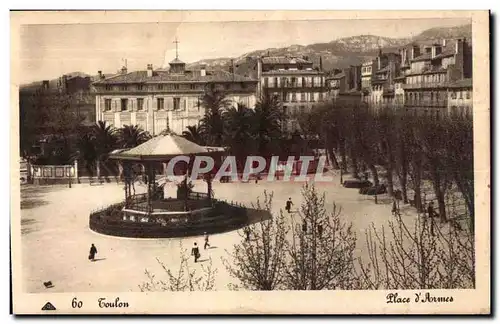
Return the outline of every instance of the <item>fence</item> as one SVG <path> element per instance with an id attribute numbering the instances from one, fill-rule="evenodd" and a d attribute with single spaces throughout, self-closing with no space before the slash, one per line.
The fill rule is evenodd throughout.
<path id="1" fill-rule="evenodd" d="M 71 182 L 76 182 L 78 175 L 78 165 L 76 161 L 73 165 L 34 165 L 30 166 L 33 183 L 41 185 L 46 184 L 63 184 Z"/>

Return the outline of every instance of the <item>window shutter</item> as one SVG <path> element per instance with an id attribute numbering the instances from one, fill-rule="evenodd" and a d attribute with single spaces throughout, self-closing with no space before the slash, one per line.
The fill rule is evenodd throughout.
<path id="1" fill-rule="evenodd" d="M 137 98 L 133 98 L 135 99 L 131 99 L 131 104 L 130 102 L 131 106 L 131 111 L 136 111 L 137 109 Z"/>
<path id="2" fill-rule="evenodd" d="M 165 109 L 168 110 L 173 110 L 174 108 L 173 98 L 172 97 L 169 97 L 165 98 L 165 103 L 164 101 Z"/>
<path id="3" fill-rule="evenodd" d="M 153 98 L 153 102 L 154 100 L 152 107 L 153 105 L 153 110 L 156 110 L 154 111 L 158 110 L 158 98 Z"/>
<path id="4" fill-rule="evenodd" d="M 181 100 L 183 107 L 182 106 L 183 110 L 187 110 L 187 98 L 182 98 Z"/>
<path id="5" fill-rule="evenodd" d="M 100 110 L 101 112 L 106 111 L 105 103 L 105 99 L 103 98 L 101 98 L 100 103 Z"/>
<path id="6" fill-rule="evenodd" d="M 119 109 L 118 100 L 120 99 L 116 100 L 117 99 L 113 100 L 112 101 L 112 111 L 117 112 Z"/>

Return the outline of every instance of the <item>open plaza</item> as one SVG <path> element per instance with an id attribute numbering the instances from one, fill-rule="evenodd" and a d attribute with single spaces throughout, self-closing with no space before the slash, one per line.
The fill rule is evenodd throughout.
<path id="1" fill-rule="evenodd" d="M 179 238 L 149 239 L 119 238 L 96 233 L 89 229 L 89 214 L 94 210 L 123 200 L 123 184 L 114 182 L 101 185 L 79 184 L 69 186 L 42 186 L 24 185 L 21 190 L 22 257 L 23 267 L 23 290 L 32 293 L 48 291 L 43 282 L 52 281 L 51 292 L 93 292 L 97 291 L 118 292 L 138 292 L 140 285 L 148 280 L 145 274 L 146 269 L 161 279 L 164 273 L 156 258 L 173 270 L 179 269 L 181 246 L 189 252 L 195 241 L 202 248 L 204 240 L 203 236 Z M 376 205 L 373 196 L 358 195 L 358 190 L 345 188 L 340 185 L 340 173 L 328 172 L 334 181 L 317 183 L 318 192 L 325 192 L 327 209 L 331 209 L 334 202 L 342 208 L 342 219 L 352 223 L 358 241 L 356 255 L 366 258 L 365 232 L 373 222 L 377 227 L 386 226 L 391 218 L 391 200 L 385 195 L 380 196 Z M 301 189 L 304 183 L 276 181 L 272 182 L 261 181 L 244 183 L 213 183 L 215 198 L 248 206 L 263 198 L 264 191 L 273 194 L 273 214 L 284 212 L 285 202 L 291 197 L 294 204 L 291 215 L 285 218 L 291 223 L 301 221 L 297 211 L 302 201 Z M 201 270 L 201 266 L 208 266 L 208 259 L 212 260 L 213 267 L 217 269 L 215 290 L 227 290 L 229 284 L 238 282 L 229 275 L 223 263 L 222 258 L 229 260 L 233 245 L 242 241 L 239 231 L 235 230 L 210 236 L 211 249 L 201 250 L 201 263 L 194 263 L 190 257 L 190 267 Z M 401 207 L 402 217 L 408 225 L 413 224 L 417 216 L 415 209 L 407 205 Z M 88 250 L 92 242 L 97 248 L 96 262 L 88 262 Z M 206 183 L 200 180 L 195 182 L 194 190 L 206 192 Z M 147 191 L 144 186 L 136 185 L 137 193 Z M 165 191 L 174 190 L 175 184 L 166 185 Z"/>

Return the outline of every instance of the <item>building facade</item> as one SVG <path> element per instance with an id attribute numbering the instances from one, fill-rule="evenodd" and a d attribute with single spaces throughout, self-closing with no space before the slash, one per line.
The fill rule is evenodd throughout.
<path id="1" fill-rule="evenodd" d="M 285 120 L 283 124 L 284 130 L 291 132 L 300 129 L 296 118 L 299 113 L 310 110 L 313 106 L 326 100 L 327 94 L 327 88 L 325 78 L 325 73 L 318 69 L 313 69 L 313 63 L 306 57 L 268 56 L 259 58 L 257 64 L 257 74 L 259 81 L 258 95 L 273 95 L 278 97 Z"/>
<path id="2" fill-rule="evenodd" d="M 405 108 L 422 109 L 424 114 L 433 114 L 438 115 L 444 110 L 448 109 L 450 96 L 450 87 L 454 88 L 460 80 L 470 79 L 472 76 L 472 70 L 469 46 L 465 39 L 457 39 L 453 41 L 448 41 L 444 40 L 440 43 L 434 43 L 423 46 L 421 51 L 414 46 L 412 49 L 412 56 L 409 60 L 409 67 L 404 70 L 405 83 L 403 87 L 405 94 Z M 458 84 L 466 85 L 467 82 Z"/>
<path id="3" fill-rule="evenodd" d="M 200 103 L 203 96 L 209 88 L 223 90 L 235 107 L 239 102 L 250 108 L 255 107 L 258 80 L 224 71 L 207 71 L 204 66 L 195 71 L 186 70 L 185 63 L 177 58 L 169 63 L 169 69 L 153 69 L 152 63 L 148 65 L 146 70 L 129 72 L 124 67 L 119 74 L 107 78 L 105 77 L 93 84 L 96 89 L 96 121 L 104 121 L 118 128 L 127 125 L 137 125 L 154 136 L 164 130 L 169 129 L 180 134 L 189 126 L 198 125 L 205 112 Z"/>
<path id="4" fill-rule="evenodd" d="M 396 109 L 404 109 L 411 112 L 438 116 L 442 113 L 453 112 L 468 116 L 472 115 L 472 48 L 465 39 L 455 39 L 438 42 L 428 42 L 424 44 L 410 44 L 400 49 L 398 53 L 380 53 L 373 61 L 366 62 L 359 66 L 361 70 L 361 101 L 368 103 L 371 107 L 392 107 Z M 335 99 L 354 92 L 353 81 L 355 67 L 351 66 L 340 73 L 336 73 L 327 79 L 330 97 Z M 357 95 L 351 98 L 357 99 Z"/>

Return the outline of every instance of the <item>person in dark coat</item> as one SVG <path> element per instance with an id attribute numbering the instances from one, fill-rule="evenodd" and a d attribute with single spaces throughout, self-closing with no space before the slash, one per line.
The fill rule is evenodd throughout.
<path id="1" fill-rule="evenodd" d="M 302 226 L 302 230 L 305 234 L 307 231 L 307 222 L 304 218 Z"/>
<path id="2" fill-rule="evenodd" d="M 195 244 L 194 242 L 194 245 L 191 252 L 191 255 L 195 257 L 194 258 L 195 263 L 197 262 L 200 257 L 200 254 L 199 249 L 196 242 Z"/>
<path id="3" fill-rule="evenodd" d="M 209 240 L 209 236 L 205 231 L 205 241 L 204 248 L 206 251 L 207 246 L 210 247 Z"/>
<path id="4" fill-rule="evenodd" d="M 323 226 L 320 224 L 317 226 L 318 230 L 318 236 L 321 238 L 323 230 Z"/>
<path id="5" fill-rule="evenodd" d="M 244 231 L 245 235 L 245 239 L 247 242 L 250 241 L 250 237 L 251 233 L 249 228 L 245 228 Z"/>
<path id="6" fill-rule="evenodd" d="M 97 254 L 97 250 L 94 244 L 91 244 L 90 250 L 89 253 L 89 260 L 94 261 L 95 261 L 95 255 Z"/>
<path id="7" fill-rule="evenodd" d="M 293 204 L 292 199 L 291 201 L 291 196 L 288 201 L 286 203 L 285 209 L 286 209 L 289 214 L 291 211 L 291 207 Z"/>

